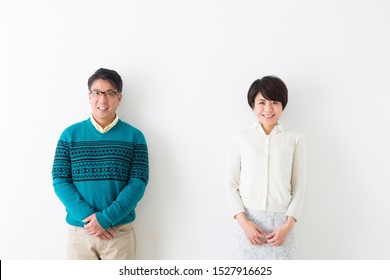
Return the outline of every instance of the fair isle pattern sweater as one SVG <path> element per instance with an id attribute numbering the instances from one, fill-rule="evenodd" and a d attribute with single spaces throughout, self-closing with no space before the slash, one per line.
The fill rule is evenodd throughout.
<path id="1" fill-rule="evenodd" d="M 148 182 L 148 154 L 146 141 L 141 131 L 120 120 L 111 130 L 103 134 L 96 130 L 89 119 L 67 128 L 61 135 L 57 145 L 52 172 L 53 182 L 55 192 L 66 208 L 67 214 L 66 220 L 68 224 L 81 227 L 85 225 L 81 221 L 95 212 L 99 223 L 104 229 L 131 222 L 135 219 L 135 210 L 137 203 L 141 200 Z"/>

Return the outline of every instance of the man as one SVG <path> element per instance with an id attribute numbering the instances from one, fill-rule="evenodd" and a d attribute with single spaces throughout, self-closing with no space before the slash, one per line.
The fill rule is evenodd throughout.
<path id="1" fill-rule="evenodd" d="M 142 132 L 119 119 L 116 111 L 121 102 L 122 96 L 122 80 L 117 71 L 100 68 L 88 79 L 89 100 L 93 115 L 88 119 L 68 127 L 62 134 L 58 142 L 52 172 L 54 189 L 56 194 L 64 205 L 67 212 L 66 221 L 70 225 L 67 243 L 67 259 L 135 259 L 135 235 L 133 229 L 133 222 L 135 218 L 135 207 L 143 196 L 148 180 L 148 156 L 147 145 Z"/>

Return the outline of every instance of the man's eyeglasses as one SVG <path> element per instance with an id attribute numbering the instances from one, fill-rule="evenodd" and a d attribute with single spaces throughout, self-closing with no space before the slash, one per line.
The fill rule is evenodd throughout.
<path id="1" fill-rule="evenodd" d="M 118 95 L 118 92 L 114 90 L 108 90 L 104 92 L 103 91 L 95 90 L 91 90 L 89 94 L 93 97 L 99 97 L 101 96 L 108 97 L 112 98 Z"/>

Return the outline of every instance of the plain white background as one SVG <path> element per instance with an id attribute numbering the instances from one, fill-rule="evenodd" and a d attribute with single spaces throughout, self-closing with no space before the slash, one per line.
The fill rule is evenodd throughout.
<path id="1" fill-rule="evenodd" d="M 138 259 L 231 259 L 230 244 L 233 220 L 230 216 L 224 194 L 226 152 L 231 137 L 236 130 L 251 126 L 256 120 L 246 102 L 247 89 L 255 79 L 272 74 L 280 76 L 289 88 L 290 99 L 281 121 L 285 127 L 301 131 L 306 137 L 308 156 L 308 175 L 306 195 L 301 218 L 297 226 L 298 259 L 390 259 L 390 214 L 389 127 L 390 3 L 384 0 L 318 1 L 303 0 L 293 1 L 182 1 L 178 0 L 156 1 L 82 1 L 17 0 L 0 2 L 0 41 L 1 116 L 0 161 L 0 259 L 63 259 L 65 255 L 66 224 L 64 208 L 53 192 L 51 171 L 55 148 L 60 133 L 69 125 L 88 118 L 90 113 L 86 81 L 97 68 L 104 67 L 118 70 L 124 81 L 124 96 L 119 111 L 120 117 L 143 131 L 149 144 L 150 162 L 150 181 L 143 199 L 137 208 L 136 230 L 138 245 Z"/>

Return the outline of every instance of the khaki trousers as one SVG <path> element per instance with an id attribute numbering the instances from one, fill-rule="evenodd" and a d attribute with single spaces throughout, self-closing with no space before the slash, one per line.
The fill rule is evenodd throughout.
<path id="1" fill-rule="evenodd" d="M 82 227 L 70 226 L 69 227 L 67 242 L 67 259 L 74 260 L 133 260 L 135 257 L 136 245 L 135 234 L 133 228 L 133 223 L 129 223 L 118 226 L 112 228 L 115 233 L 113 240 L 105 240 L 89 235 L 87 231 Z"/>

